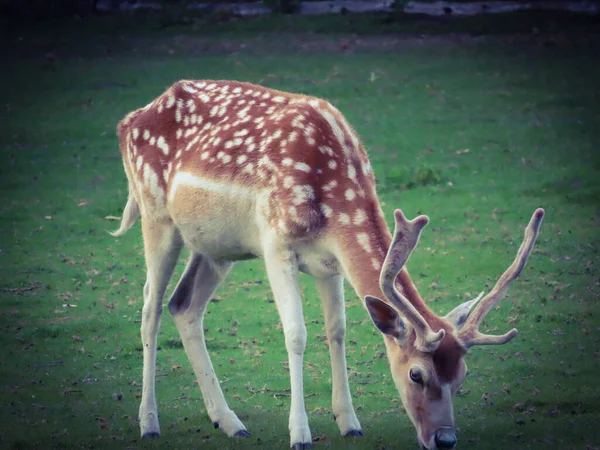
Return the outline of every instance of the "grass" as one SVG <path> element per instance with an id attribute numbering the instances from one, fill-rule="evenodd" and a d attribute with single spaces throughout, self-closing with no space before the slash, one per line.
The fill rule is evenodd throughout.
<path id="1" fill-rule="evenodd" d="M 283 338 L 263 267 L 256 261 L 238 264 L 211 305 L 206 320 L 208 345 L 228 400 L 253 435 L 249 440 L 233 441 L 212 428 L 171 318 L 165 312 L 159 342 L 157 389 L 163 436 L 159 442 L 140 442 L 136 418 L 141 388 L 140 312 L 145 275 L 139 225 L 118 241 L 105 233 L 117 225 L 104 217 L 122 213 L 127 190 L 114 130 L 123 114 L 148 102 L 178 78 L 234 78 L 328 98 L 345 113 L 369 149 L 386 215 L 401 206 L 408 216 L 425 213 L 432 219 L 409 263 L 414 280 L 435 311 L 442 313 L 490 286 L 512 260 L 531 212 L 540 205 L 548 212 L 530 263 L 486 323 L 489 332 L 502 332 L 515 325 L 521 334 L 505 347 L 475 348 L 467 358 L 471 372 L 455 405 L 461 449 L 598 448 L 600 322 L 598 318 L 600 167 L 598 152 L 600 121 L 597 52 L 579 32 L 559 33 L 523 36 L 493 31 L 500 38 L 439 35 L 416 39 L 414 34 L 376 33 L 369 15 L 361 22 L 366 34 L 322 34 L 301 20 L 284 34 L 257 31 L 245 23 L 215 25 L 211 33 L 189 27 L 162 30 L 106 19 L 54 22 L 8 29 L 5 68 L 0 75 L 0 381 L 0 448 L 286 448 L 289 387 Z M 317 448 L 377 449 L 411 448 L 415 435 L 391 381 L 382 343 L 355 294 L 347 288 L 348 362 L 354 402 L 366 436 L 361 439 L 341 439 L 330 413 L 330 374 L 322 315 L 313 282 L 306 276 L 303 281 L 309 341 L 305 374 L 306 402 Z"/>

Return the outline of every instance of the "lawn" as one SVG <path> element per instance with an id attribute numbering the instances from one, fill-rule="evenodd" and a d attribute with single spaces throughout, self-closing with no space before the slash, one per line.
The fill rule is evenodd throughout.
<path id="1" fill-rule="evenodd" d="M 208 346 L 228 400 L 253 436 L 245 441 L 230 440 L 210 423 L 174 325 L 166 309 L 159 338 L 157 393 L 163 435 L 160 441 L 140 441 L 137 417 L 141 387 L 140 315 L 145 277 L 140 226 L 117 240 L 109 235 L 126 201 L 127 188 L 115 134 L 116 123 L 129 111 L 144 105 L 179 78 L 236 79 L 327 98 L 343 112 L 368 148 L 389 223 L 394 208 L 401 207 L 409 217 L 425 213 L 432 219 L 410 261 L 411 276 L 433 309 L 441 314 L 490 287 L 513 259 L 529 216 L 539 206 L 548 212 L 528 265 L 497 309 L 487 317 L 485 331 L 500 333 L 517 326 L 520 335 L 504 346 L 473 349 L 467 360 L 471 372 L 455 401 L 459 446 L 464 449 L 600 449 L 600 387 L 599 227 L 600 215 L 600 73 L 597 24 L 577 16 L 560 29 L 560 20 L 527 22 L 521 14 L 507 29 L 456 34 L 457 22 L 387 24 L 334 17 L 335 33 L 326 33 L 325 23 L 286 19 L 288 28 L 269 27 L 273 19 L 232 20 L 203 27 L 203 19 L 191 25 L 159 29 L 142 20 L 82 19 L 4 27 L 4 66 L 0 78 L 0 448 L 287 448 L 289 387 L 283 335 L 261 261 L 239 263 L 211 303 L 205 323 Z M 356 295 L 347 285 L 348 367 L 355 406 L 366 436 L 341 439 L 330 411 L 331 379 L 323 319 L 313 280 L 302 277 L 309 339 L 305 361 L 305 393 L 316 448 L 379 449 L 416 448 L 414 432 L 391 380 L 382 341 Z"/>

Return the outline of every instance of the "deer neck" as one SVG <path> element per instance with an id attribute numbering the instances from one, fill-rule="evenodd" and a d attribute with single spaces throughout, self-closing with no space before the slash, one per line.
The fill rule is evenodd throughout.
<path id="1" fill-rule="evenodd" d="M 370 295 L 388 302 L 380 287 L 379 281 L 381 269 L 392 240 L 391 232 L 377 206 L 366 222 L 362 225 L 360 230 L 343 233 L 338 242 L 342 265 L 345 275 L 354 288 L 360 299 L 364 302 L 366 296 Z M 407 269 L 403 268 L 396 280 L 396 286 L 401 291 L 428 322 L 435 321 L 435 316 L 426 305 L 412 280 Z"/>

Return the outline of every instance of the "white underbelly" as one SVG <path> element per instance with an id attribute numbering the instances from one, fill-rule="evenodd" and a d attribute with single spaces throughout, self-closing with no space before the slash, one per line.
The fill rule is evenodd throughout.
<path id="1" fill-rule="evenodd" d="M 170 188 L 167 206 L 172 219 L 179 230 L 187 246 L 198 252 L 216 259 L 229 260 L 238 260 L 261 256 L 260 240 L 256 217 L 256 194 L 249 190 L 190 175 L 186 173 L 177 173 Z"/>

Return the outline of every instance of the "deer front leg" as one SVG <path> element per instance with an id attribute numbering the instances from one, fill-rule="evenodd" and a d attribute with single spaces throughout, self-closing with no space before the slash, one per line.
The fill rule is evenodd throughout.
<path id="1" fill-rule="evenodd" d="M 291 386 L 291 403 L 289 420 L 290 444 L 293 449 L 304 449 L 312 447 L 312 440 L 305 409 L 303 389 L 303 360 L 306 344 L 307 335 L 303 315 L 298 274 L 298 265 L 296 255 L 288 249 L 274 246 L 265 252 L 265 262 L 268 276 L 283 327 L 285 338 L 285 343 L 288 354 L 289 367 Z"/>
<path id="2" fill-rule="evenodd" d="M 144 220 L 142 224 L 147 270 L 147 278 L 144 288 L 144 303 L 142 311 L 141 336 L 143 351 L 143 377 L 142 398 L 139 410 L 140 429 L 142 438 L 156 438 L 160 436 L 160 431 L 155 393 L 155 383 L 157 338 L 162 310 L 162 299 L 169 280 L 172 274 L 180 252 L 181 244 L 180 238 L 173 226 Z"/>
<path id="3" fill-rule="evenodd" d="M 329 278 L 317 280 L 317 288 L 323 304 L 326 330 L 329 346 L 332 371 L 332 410 L 334 417 L 343 436 L 362 436 L 361 427 L 354 410 L 349 387 L 347 371 L 345 347 L 346 322 L 343 284 L 343 278 L 338 275 Z"/>
<path id="4" fill-rule="evenodd" d="M 197 253 L 193 253 L 179 282 L 169 302 L 169 310 L 173 317 L 181 337 L 186 353 L 191 364 L 199 384 L 208 414 L 216 428 L 221 428 L 229 437 L 246 437 L 250 436 L 243 424 L 229 407 L 225 399 L 206 347 L 203 324 L 203 319 L 206 308 L 213 294 L 232 267 L 232 262 L 216 262 L 207 257 Z"/>

